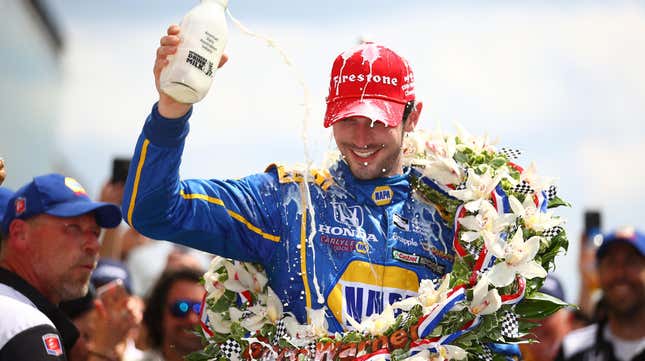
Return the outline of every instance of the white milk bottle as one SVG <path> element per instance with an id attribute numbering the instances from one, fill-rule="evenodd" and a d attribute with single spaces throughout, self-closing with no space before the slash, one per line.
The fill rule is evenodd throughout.
<path id="1" fill-rule="evenodd" d="M 201 0 L 201 3 L 193 8 L 185 15 L 180 24 L 181 29 L 179 35 L 181 40 L 176 53 L 168 57 L 169 63 L 162 71 L 160 75 L 160 89 L 178 102 L 193 104 L 201 100 L 208 92 L 228 38 L 228 30 L 225 15 L 228 0 Z"/>

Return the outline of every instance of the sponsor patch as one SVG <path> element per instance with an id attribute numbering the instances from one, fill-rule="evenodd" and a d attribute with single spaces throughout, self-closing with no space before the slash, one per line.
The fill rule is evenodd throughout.
<path id="1" fill-rule="evenodd" d="M 338 202 L 332 202 L 333 212 L 333 216 L 335 221 L 343 224 L 352 226 L 357 227 L 362 227 L 364 218 L 363 213 L 363 209 L 359 206 L 348 206 L 344 203 Z"/>
<path id="2" fill-rule="evenodd" d="M 454 263 L 454 256 L 444 252 L 434 247 L 430 247 L 430 252 L 434 255 L 440 258 L 448 261 L 452 263 L 453 261 Z"/>
<path id="3" fill-rule="evenodd" d="M 372 195 L 372 199 L 376 205 L 381 206 L 390 204 L 392 200 L 393 195 L 393 191 L 390 186 L 379 186 L 374 189 Z"/>
<path id="4" fill-rule="evenodd" d="M 358 228 L 351 228 L 331 226 L 326 225 L 322 224 L 318 224 L 318 233 L 323 234 L 337 236 L 342 236 L 364 241 L 371 243 L 376 243 L 379 241 L 374 234 L 370 233 L 366 233 L 364 229 L 360 227 Z"/>
<path id="5" fill-rule="evenodd" d="M 343 324 L 348 326 L 346 314 L 359 322 L 369 315 L 382 312 L 386 303 L 390 304 L 417 294 L 419 279 L 415 272 L 396 266 L 385 266 L 356 260 L 349 263 L 327 297 L 327 303 L 337 320 Z"/>
<path id="6" fill-rule="evenodd" d="M 83 187 L 79 182 L 74 179 L 70 177 L 66 177 L 65 180 L 65 185 L 70 189 L 77 195 L 83 195 L 87 196 L 87 193 Z"/>
<path id="7" fill-rule="evenodd" d="M 18 197 L 15 201 L 14 205 L 15 207 L 15 214 L 16 216 L 20 216 L 22 214 L 26 211 L 26 199 L 23 197 Z"/>
<path id="8" fill-rule="evenodd" d="M 393 216 L 393 224 L 400 229 L 404 230 L 405 231 L 409 231 L 409 220 L 395 213 Z"/>
<path id="9" fill-rule="evenodd" d="M 408 247 L 418 247 L 418 242 L 414 240 L 408 239 L 405 238 L 396 233 L 395 232 L 392 236 L 392 239 Z"/>
<path id="10" fill-rule="evenodd" d="M 63 354 L 61 342 L 58 335 L 50 333 L 42 336 L 42 338 L 47 354 L 55 356 L 59 356 Z"/>
<path id="11" fill-rule="evenodd" d="M 393 248 L 392 255 L 393 258 L 402 262 L 413 264 L 419 264 L 424 266 L 428 268 L 433 272 L 439 275 L 443 275 L 445 272 L 445 266 L 437 263 L 426 257 L 414 254 L 407 253 Z"/>

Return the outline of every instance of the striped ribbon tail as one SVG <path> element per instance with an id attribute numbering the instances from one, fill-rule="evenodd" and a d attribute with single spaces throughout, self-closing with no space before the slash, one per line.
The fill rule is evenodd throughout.
<path id="1" fill-rule="evenodd" d="M 418 323 L 418 334 L 421 339 L 425 338 L 438 324 L 443 318 L 445 314 L 453 308 L 457 303 L 466 299 L 464 285 L 456 286 L 443 304 L 436 307 L 428 314 L 421 318 Z"/>
<path id="2" fill-rule="evenodd" d="M 518 289 L 515 293 L 508 295 L 501 295 L 502 304 L 507 305 L 513 305 L 519 303 L 523 298 L 525 293 L 526 287 L 526 280 L 522 277 L 518 275 L 516 279 L 518 283 Z"/>
<path id="3" fill-rule="evenodd" d="M 459 219 L 464 217 L 466 213 L 466 208 L 461 204 L 457 209 L 453 227 L 454 231 L 453 246 L 457 254 L 461 257 L 467 256 L 468 252 L 461 244 L 459 238 L 459 234 L 460 226 Z"/>

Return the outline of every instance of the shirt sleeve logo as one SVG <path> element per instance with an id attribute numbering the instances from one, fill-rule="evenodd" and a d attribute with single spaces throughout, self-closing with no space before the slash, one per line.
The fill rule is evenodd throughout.
<path id="1" fill-rule="evenodd" d="M 42 338 L 47 354 L 55 356 L 59 356 L 63 354 L 62 345 L 61 347 L 61 342 L 57 334 L 48 333 L 42 336 Z"/>

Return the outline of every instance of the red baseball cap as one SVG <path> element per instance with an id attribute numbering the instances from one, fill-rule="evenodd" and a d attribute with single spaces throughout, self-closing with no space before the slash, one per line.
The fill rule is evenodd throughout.
<path id="1" fill-rule="evenodd" d="M 363 116 L 375 121 L 380 121 L 389 126 L 396 126 L 401 123 L 406 103 L 415 100 L 414 87 L 414 75 L 407 61 L 392 50 L 384 46 L 373 43 L 364 43 L 339 55 L 335 60 L 331 72 L 324 126 L 329 127 L 338 121 L 351 116 Z"/>

